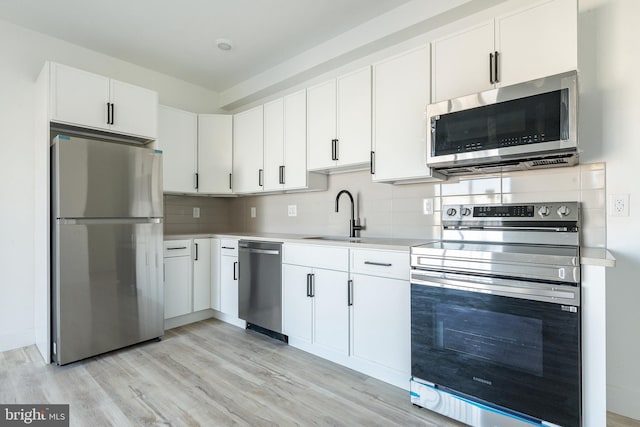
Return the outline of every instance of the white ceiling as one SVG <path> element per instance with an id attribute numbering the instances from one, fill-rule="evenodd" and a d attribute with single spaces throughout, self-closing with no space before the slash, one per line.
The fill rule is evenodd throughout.
<path id="1" fill-rule="evenodd" d="M 0 18 L 81 46 L 218 91 L 223 91 L 303 52 L 405 3 L 410 0 L 0 0 Z M 217 38 L 227 38 L 233 40 L 234 48 L 229 52 L 220 51 L 214 46 Z"/>

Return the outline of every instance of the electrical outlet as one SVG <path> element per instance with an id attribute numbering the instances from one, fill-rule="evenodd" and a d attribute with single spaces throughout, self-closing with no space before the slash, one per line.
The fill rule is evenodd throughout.
<path id="1" fill-rule="evenodd" d="M 288 205 L 288 216 L 291 217 L 296 217 L 297 215 L 297 205 Z"/>
<path id="2" fill-rule="evenodd" d="M 619 194 L 615 195 L 609 195 L 609 216 L 613 216 L 624 217 L 629 216 L 629 194 Z"/>
<path id="3" fill-rule="evenodd" d="M 193 207 L 193 218 L 200 218 L 200 208 L 198 207 Z"/>
<path id="4" fill-rule="evenodd" d="M 251 218 L 256 218 L 257 214 L 256 216 L 256 207 L 252 207 L 251 206 L 250 211 Z"/>
<path id="5" fill-rule="evenodd" d="M 433 215 L 433 199 L 431 198 L 426 198 L 424 199 L 423 200 L 423 214 L 426 215 Z"/>

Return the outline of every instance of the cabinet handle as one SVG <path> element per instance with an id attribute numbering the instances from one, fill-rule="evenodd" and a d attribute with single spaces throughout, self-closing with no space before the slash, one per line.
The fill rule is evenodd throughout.
<path id="1" fill-rule="evenodd" d="M 194 261 L 198 261 L 198 245 L 197 243 L 193 244 L 195 245 L 195 256 Z"/>
<path id="2" fill-rule="evenodd" d="M 113 125 L 114 124 L 115 116 L 115 104 L 113 103 L 111 103 L 111 123 L 109 124 Z"/>
<path id="3" fill-rule="evenodd" d="M 364 264 L 367 265 L 382 266 L 386 267 L 390 267 L 393 265 L 390 263 L 384 263 L 368 261 L 364 261 Z"/>
<path id="4" fill-rule="evenodd" d="M 371 151 L 370 154 L 370 171 L 371 175 L 375 175 L 375 151 Z"/>
<path id="5" fill-rule="evenodd" d="M 494 70 L 494 81 L 495 83 L 499 83 L 500 82 L 499 73 L 499 52 L 497 51 L 495 51 Z"/>
<path id="6" fill-rule="evenodd" d="M 229 173 L 229 189 L 232 190 L 232 173 Z"/>
<path id="7" fill-rule="evenodd" d="M 197 173 L 193 174 L 195 175 L 195 189 L 197 190 L 199 187 L 199 174 Z"/>
<path id="8" fill-rule="evenodd" d="M 331 142 L 331 160 L 335 160 L 335 139 L 332 139 Z"/>
<path id="9" fill-rule="evenodd" d="M 233 281 L 238 280 L 237 269 L 238 262 L 236 260 L 233 265 Z"/>
<path id="10" fill-rule="evenodd" d="M 306 276 L 306 295 L 307 297 L 311 297 L 311 274 L 308 273 Z"/>
<path id="11" fill-rule="evenodd" d="M 285 184 L 285 166 L 283 165 L 281 166 L 279 166 L 279 184 Z"/>
<path id="12" fill-rule="evenodd" d="M 348 306 L 352 306 L 353 304 L 353 280 L 349 279 L 351 280 L 348 280 Z"/>
<path id="13" fill-rule="evenodd" d="M 493 69 L 494 55 L 495 54 L 491 53 L 489 55 L 489 65 L 490 77 L 489 75 L 490 84 L 494 84 Z"/>
<path id="14" fill-rule="evenodd" d="M 313 274 L 310 274 L 310 297 L 315 297 L 315 274 L 311 273 Z"/>
<path id="15" fill-rule="evenodd" d="M 259 169 L 259 186 L 262 187 L 263 185 L 263 169 Z"/>
<path id="16" fill-rule="evenodd" d="M 111 103 L 109 102 L 107 102 L 107 119 L 106 124 L 111 124 L 111 107 L 110 109 Z"/>
<path id="17" fill-rule="evenodd" d="M 334 160 L 338 161 L 339 159 L 339 139 L 335 139 L 335 158 Z"/>
<path id="18" fill-rule="evenodd" d="M 220 248 L 225 249 L 229 249 L 234 250 L 237 248 L 233 247 L 223 246 Z"/>
<path id="19" fill-rule="evenodd" d="M 181 247 L 168 247 L 167 250 L 182 250 L 187 249 L 186 245 Z"/>

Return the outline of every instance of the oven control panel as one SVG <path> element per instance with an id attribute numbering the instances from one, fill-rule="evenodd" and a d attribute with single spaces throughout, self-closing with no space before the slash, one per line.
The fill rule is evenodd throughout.
<path id="1" fill-rule="evenodd" d="M 578 221 L 579 215 L 579 202 L 549 202 L 547 203 L 511 204 L 453 205 L 445 205 L 442 209 L 442 221 L 447 221 L 464 222 L 468 221 L 478 223 L 486 222 L 491 223 L 498 221 L 503 222 L 532 222 L 532 223 L 544 221 Z"/>

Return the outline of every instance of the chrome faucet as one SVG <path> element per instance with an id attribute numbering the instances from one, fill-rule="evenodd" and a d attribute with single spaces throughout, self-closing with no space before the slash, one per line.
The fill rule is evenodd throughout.
<path id="1" fill-rule="evenodd" d="M 359 237 L 355 234 L 366 227 L 359 225 L 359 219 L 355 219 L 354 214 L 354 200 L 352 194 L 347 190 L 342 190 L 336 195 L 335 208 L 335 212 L 339 212 L 339 199 L 342 194 L 347 194 L 350 200 L 351 204 L 350 232 L 350 238 Z"/>

